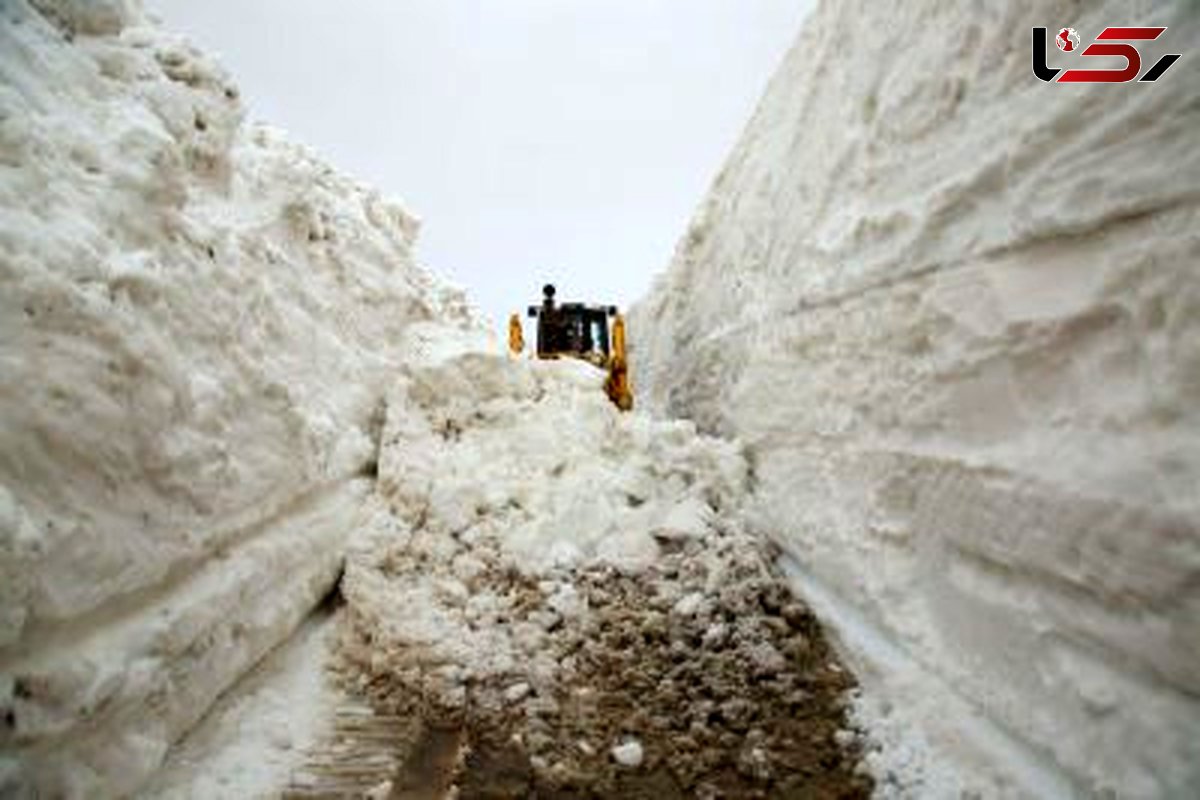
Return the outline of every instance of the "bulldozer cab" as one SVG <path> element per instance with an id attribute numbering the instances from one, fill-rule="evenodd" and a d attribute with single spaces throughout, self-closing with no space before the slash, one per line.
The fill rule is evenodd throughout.
<path id="1" fill-rule="evenodd" d="M 591 306 L 581 303 L 565 303 L 560 305 L 555 303 L 555 286 L 548 284 L 543 289 L 544 300 L 541 305 L 528 307 L 528 316 L 538 319 L 536 351 L 539 358 L 577 357 L 602 366 L 606 365 L 611 355 L 609 331 L 609 317 L 616 317 L 617 308 L 609 306 Z"/>
<path id="2" fill-rule="evenodd" d="M 543 286 L 543 301 L 541 306 L 528 306 L 528 316 L 537 319 L 536 357 L 543 359 L 570 357 L 585 360 L 607 371 L 606 391 L 615 404 L 623 410 L 631 410 L 633 400 L 629 382 L 625 346 L 624 321 L 615 306 L 591 305 L 574 302 L 557 304 L 555 300 L 556 289 L 551 283 Z M 509 349 L 515 356 L 524 349 L 524 339 L 518 315 L 514 314 L 509 322 Z"/>

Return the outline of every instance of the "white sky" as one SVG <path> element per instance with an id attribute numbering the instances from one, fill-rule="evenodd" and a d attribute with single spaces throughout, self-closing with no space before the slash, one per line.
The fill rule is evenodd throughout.
<path id="1" fill-rule="evenodd" d="M 544 281 L 559 284 L 559 298 L 629 305 L 668 262 L 676 241 L 737 137 L 813 0 L 252 0 L 146 0 L 168 25 L 219 56 L 239 84 L 254 117 L 286 129 L 343 170 L 396 196 L 423 221 L 417 257 L 436 272 L 467 287 L 474 301 L 496 321 L 538 299 Z"/>

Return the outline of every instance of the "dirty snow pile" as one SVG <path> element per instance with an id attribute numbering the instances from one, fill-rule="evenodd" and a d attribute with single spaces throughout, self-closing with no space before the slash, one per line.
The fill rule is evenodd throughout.
<path id="1" fill-rule="evenodd" d="M 942 0 L 892 3 L 853 0 L 819 3 L 686 233 L 669 270 L 629 319 L 640 404 L 745 442 L 758 480 L 752 515 L 789 555 L 804 595 L 855 655 L 874 732 L 890 744 L 877 764 L 881 786 L 908 795 L 1192 797 L 1200 783 L 1200 174 L 1200 14 L 1184 3 L 965 3 Z M 1070 26 L 1088 43 L 1108 25 L 1168 26 L 1160 41 L 1139 43 L 1144 70 L 1168 52 L 1184 56 L 1154 84 L 1045 84 L 1031 74 L 1030 28 Z M 1081 55 L 1050 48 L 1050 67 L 1084 67 Z"/>
<path id="2" fill-rule="evenodd" d="M 870 783 L 856 773 L 842 699 L 852 681 L 834 662 L 810 613 L 790 596 L 773 569 L 770 549 L 740 526 L 740 506 L 751 479 L 737 445 L 696 435 L 693 424 L 618 413 L 601 391 L 603 373 L 584 363 L 516 361 L 471 354 L 409 373 L 390 396 L 379 465 L 379 510 L 351 551 L 343 583 L 348 625 L 342 645 L 342 667 L 348 679 L 386 707 L 463 731 L 468 755 L 452 779 L 461 788 L 504 785 L 513 797 L 539 788 L 621 794 L 664 776 L 686 793 L 780 789 L 816 775 L 863 792 Z"/>
<path id="3" fill-rule="evenodd" d="M 413 373 L 390 393 L 380 455 L 378 490 L 387 506 L 354 546 L 342 590 L 370 636 L 422 644 L 439 658 L 469 666 L 477 675 L 512 672 L 518 660 L 534 659 L 522 667 L 537 677 L 556 671 L 555 656 L 537 647 L 538 631 L 492 624 L 513 612 L 505 597 L 469 591 L 468 586 L 483 571 L 513 569 L 520 575 L 537 576 L 547 600 L 541 630 L 583 612 L 570 576 L 576 565 L 598 563 L 634 571 L 654 563 L 663 542 L 703 538 L 710 534 L 719 507 L 733 508 L 747 486 L 746 464 L 733 445 L 697 437 L 691 422 L 662 423 L 641 415 L 621 416 L 601 390 L 602 372 L 582 362 L 538 363 L 473 354 Z M 428 570 L 411 569 L 428 561 Z M 391 581 L 393 571 L 405 580 Z"/>
<path id="4" fill-rule="evenodd" d="M 475 335 L 471 315 L 459 291 L 446 288 L 413 262 L 411 251 L 418 224 L 399 205 L 339 174 L 276 131 L 245 123 L 237 87 L 209 57 L 145 20 L 135 2 L 10 1 L 0 3 L 0 794 L 34 790 L 42 796 L 107 796 L 132 791 L 158 766 L 169 744 L 196 722 L 220 692 L 284 638 L 332 586 L 340 570 L 343 540 L 361 506 L 374 460 L 384 386 L 400 366 Z"/>

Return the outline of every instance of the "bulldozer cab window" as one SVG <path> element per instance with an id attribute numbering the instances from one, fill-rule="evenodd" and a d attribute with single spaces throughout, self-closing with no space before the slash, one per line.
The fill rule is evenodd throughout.
<path id="1" fill-rule="evenodd" d="M 584 309 L 572 318 L 570 327 L 571 333 L 570 349 L 574 352 L 581 355 L 595 354 L 607 358 L 609 351 L 609 344 L 607 322 L 607 317 L 602 313 L 589 309 Z"/>
<path id="2" fill-rule="evenodd" d="M 606 360 L 609 356 L 610 344 L 606 309 L 575 304 L 565 304 L 561 306 L 543 306 L 538 313 L 538 352 L 545 355 L 568 354 L 579 356 L 593 356 L 592 360 Z"/>
<path id="3" fill-rule="evenodd" d="M 609 353 L 608 328 L 606 318 L 594 318 L 591 322 L 592 333 L 591 338 L 592 345 L 589 349 L 593 350 L 607 357 Z"/>

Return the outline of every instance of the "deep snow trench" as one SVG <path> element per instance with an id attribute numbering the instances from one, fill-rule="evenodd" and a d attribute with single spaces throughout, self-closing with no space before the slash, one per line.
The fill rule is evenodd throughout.
<path id="1" fill-rule="evenodd" d="M 586 794 L 759 792 L 804 781 L 854 795 L 868 790 L 845 703 L 854 680 L 836 663 L 808 609 L 789 599 L 765 543 L 741 516 L 751 471 L 735 444 L 698 436 L 693 424 L 618 413 L 603 395 L 600 373 L 583 363 L 537 363 L 490 356 L 487 331 L 460 291 L 439 281 L 412 258 L 419 223 L 396 202 L 339 173 L 278 131 L 245 122 L 238 88 L 214 60 L 147 18 L 136 3 L 14 0 L 0 8 L 0 562 L 0 795 L 22 797 L 374 795 L 437 796 L 439 791 Z M 344 608 L 322 621 L 303 621 L 343 574 Z"/>
<path id="2" fill-rule="evenodd" d="M 419 221 L 397 201 L 341 173 L 282 132 L 248 121 L 236 84 L 212 58 L 155 23 L 134 0 L 3 0 L 0 12 L 0 797 L 485 796 L 863 794 L 885 797 L 1191 797 L 1200 781 L 1200 258 L 1200 60 L 1188 55 L 1154 85 L 1046 85 L 1029 74 L 1029 27 L 1073 23 L 1086 33 L 1117 21 L 1167 27 L 1161 47 L 1192 54 L 1200 18 L 1183 3 L 1008 4 L 824 2 L 817 5 L 660 279 L 628 317 L 638 412 L 617 414 L 590 366 L 506 359 L 466 296 L 416 261 Z"/>

